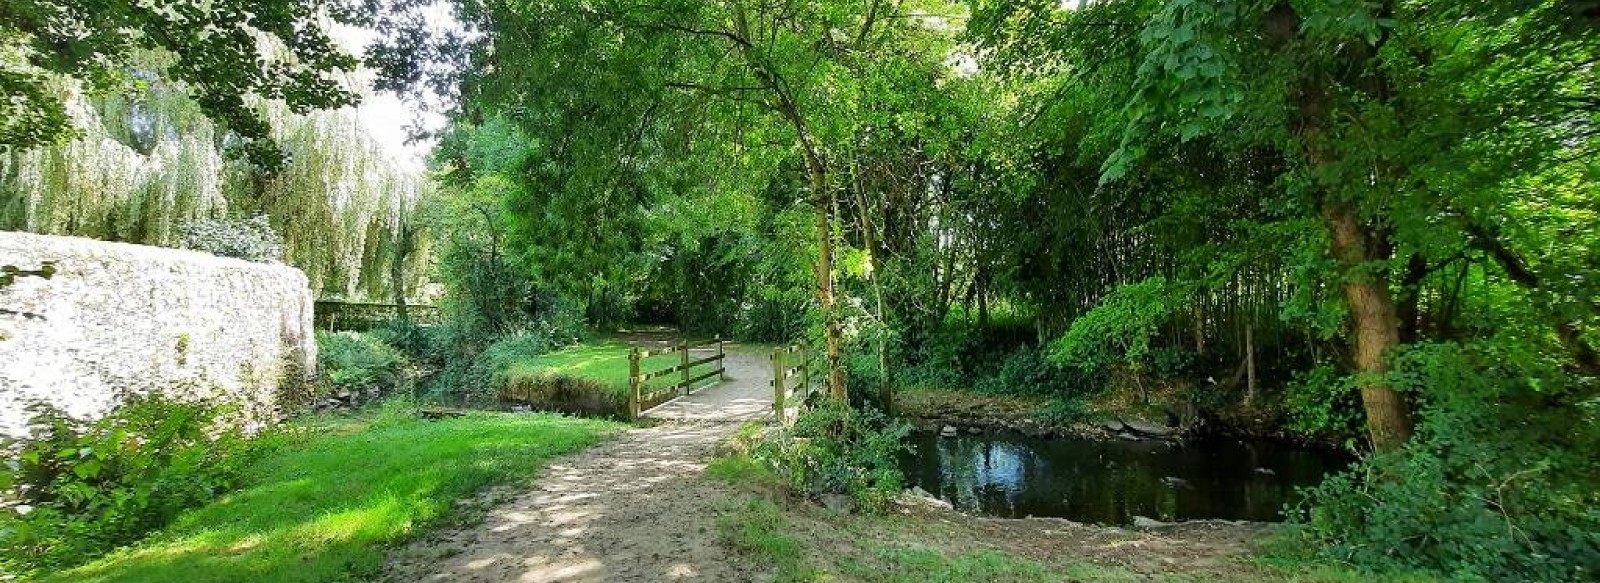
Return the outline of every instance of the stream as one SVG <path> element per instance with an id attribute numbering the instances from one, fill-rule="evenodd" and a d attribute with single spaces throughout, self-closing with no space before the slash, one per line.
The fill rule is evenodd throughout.
<path id="1" fill-rule="evenodd" d="M 1351 457 L 1343 453 L 1260 439 L 1211 438 L 1174 442 L 1153 439 L 1104 441 L 1079 438 L 1037 438 L 1009 432 L 941 436 L 932 432 L 916 432 L 907 438 L 910 449 L 900 460 L 909 487 L 918 486 L 965 512 L 1005 518 L 1056 517 L 1096 524 L 1129 524 L 1136 515 L 1167 522 L 1198 519 L 1280 521 L 1283 507 L 1299 500 L 1295 488 L 1317 484 L 1325 475 L 1348 466 Z"/>

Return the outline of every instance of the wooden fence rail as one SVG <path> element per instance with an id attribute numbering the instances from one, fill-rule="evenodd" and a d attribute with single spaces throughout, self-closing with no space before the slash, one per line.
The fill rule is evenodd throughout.
<path id="1" fill-rule="evenodd" d="M 647 403 L 659 403 L 658 398 L 668 394 L 676 395 L 681 390 L 684 397 L 717 383 L 707 383 L 697 388 L 696 384 L 716 376 L 719 383 L 727 378 L 725 363 L 726 354 L 724 342 L 719 338 L 694 344 L 686 340 L 660 349 L 642 349 L 636 345 L 632 347 L 629 356 L 629 410 L 632 418 L 638 419 Z M 646 358 L 674 353 L 681 354 L 678 363 L 653 370 L 643 370 L 643 362 Z M 673 384 L 645 391 L 647 381 L 666 376 L 677 372 L 681 378 Z M 690 351 L 715 346 L 716 354 L 692 360 Z M 693 368 L 716 362 L 716 368 L 697 375 L 693 375 Z"/>
<path id="2" fill-rule="evenodd" d="M 400 308 L 397 304 L 372 303 L 319 300 L 314 303 L 314 325 L 317 329 L 332 331 L 365 331 L 399 318 Z M 441 318 L 438 307 L 429 305 L 407 305 L 406 310 L 409 319 L 420 325 L 439 325 Z"/>
<path id="3" fill-rule="evenodd" d="M 773 362 L 773 378 L 770 383 L 774 391 L 773 407 L 775 419 L 781 422 L 785 420 L 785 408 L 789 398 L 799 395 L 802 403 L 812 394 L 811 372 L 817 356 L 804 343 L 776 348 L 770 357 Z M 791 387 L 790 379 L 798 379 Z"/>

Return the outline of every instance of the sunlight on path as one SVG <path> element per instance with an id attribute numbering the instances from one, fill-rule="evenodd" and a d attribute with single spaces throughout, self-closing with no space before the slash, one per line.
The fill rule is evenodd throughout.
<path id="1" fill-rule="evenodd" d="M 729 380 L 691 395 L 674 399 L 643 413 L 644 418 L 670 420 L 751 421 L 768 419 L 771 414 L 772 390 L 768 383 L 772 373 L 765 351 L 729 343 L 724 363 Z M 695 358 L 704 356 L 696 349 Z M 713 354 L 707 350 L 704 355 Z"/>
<path id="2" fill-rule="evenodd" d="M 703 475 L 714 446 L 734 432 L 743 421 L 763 419 L 770 412 L 770 397 L 764 398 L 765 361 L 762 352 L 735 347 L 728 350 L 729 381 L 654 409 L 646 417 L 664 422 L 656 426 L 629 430 L 615 440 L 551 463 L 530 491 L 517 493 L 490 511 L 481 525 L 445 532 L 418 541 L 390 556 L 385 579 L 397 582 L 415 582 L 746 581 L 764 578 L 770 569 L 751 567 L 718 543 L 715 521 L 717 504 L 733 494 Z"/>

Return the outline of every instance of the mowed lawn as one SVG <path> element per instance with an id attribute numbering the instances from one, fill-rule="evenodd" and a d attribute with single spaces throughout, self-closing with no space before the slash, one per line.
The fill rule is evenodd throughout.
<path id="1" fill-rule="evenodd" d="M 344 582 L 379 574 L 386 547 L 451 518 L 457 501 L 492 485 L 528 480 L 552 457 L 591 445 L 622 426 L 610 422 L 540 414 L 475 413 L 459 418 L 431 422 L 404 415 L 320 420 L 271 452 L 253 467 L 244 488 L 181 517 L 173 526 L 143 542 L 76 569 L 46 577 L 47 582 Z"/>

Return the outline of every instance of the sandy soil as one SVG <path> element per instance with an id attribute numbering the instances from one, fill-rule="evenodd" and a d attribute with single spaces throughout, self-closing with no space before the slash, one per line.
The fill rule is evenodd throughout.
<path id="1" fill-rule="evenodd" d="M 514 495 L 490 510 L 481 524 L 434 534 L 393 553 L 386 568 L 386 580 L 397 582 L 716 581 L 736 582 L 760 579 L 769 569 L 752 566 L 720 544 L 715 529 L 717 510 L 739 494 L 703 476 L 714 447 L 744 423 L 770 414 L 770 391 L 763 380 L 769 373 L 763 351 L 730 345 L 726 362 L 730 381 L 664 404 L 645 415 L 657 424 L 627 431 L 614 440 L 556 461 L 539 476 L 532 490 Z"/>

